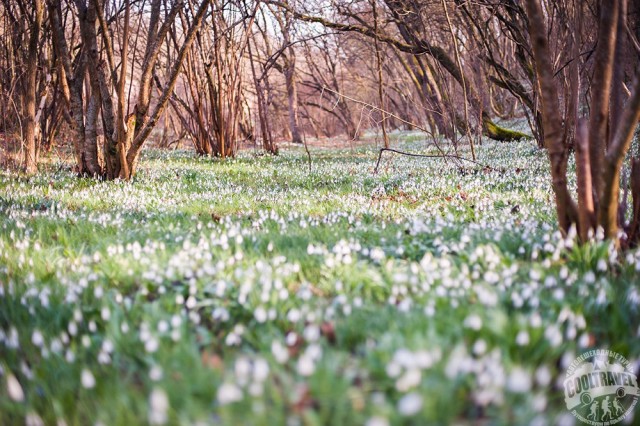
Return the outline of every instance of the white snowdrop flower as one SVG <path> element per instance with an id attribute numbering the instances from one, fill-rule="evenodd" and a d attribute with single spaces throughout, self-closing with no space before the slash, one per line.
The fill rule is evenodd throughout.
<path id="1" fill-rule="evenodd" d="M 225 382 L 219 387 L 217 394 L 217 399 L 220 405 L 225 405 L 236 402 L 240 401 L 243 397 L 242 390 L 236 385 L 232 383 Z"/>
<path id="2" fill-rule="evenodd" d="M 484 355 L 486 353 L 487 347 L 486 341 L 482 339 L 478 339 L 474 344 L 473 349 L 473 353 L 478 356 Z"/>
<path id="3" fill-rule="evenodd" d="M 597 263 L 596 269 L 599 271 L 603 272 L 607 271 L 607 264 L 605 260 L 603 259 L 599 259 Z"/>
<path id="4" fill-rule="evenodd" d="M 160 321 L 159 321 L 157 326 L 158 332 L 163 333 L 167 332 L 169 329 L 169 325 L 166 320 L 162 320 Z"/>
<path id="5" fill-rule="evenodd" d="M 409 390 L 414 388 L 420 384 L 422 377 L 420 370 L 416 368 L 412 368 L 408 370 L 397 380 L 395 385 L 397 390 L 401 392 L 406 392 Z"/>
<path id="6" fill-rule="evenodd" d="M 225 322 L 229 320 L 230 316 L 229 312 L 223 307 L 218 307 L 214 309 L 212 313 L 212 317 L 213 319 L 218 321 Z"/>
<path id="7" fill-rule="evenodd" d="M 389 426 L 389 422 L 387 418 L 379 416 L 373 416 L 366 421 L 365 426 Z"/>
<path id="8" fill-rule="evenodd" d="M 435 307 L 431 305 L 427 305 L 424 309 L 424 312 L 426 316 L 431 318 L 432 317 L 435 315 Z"/>
<path id="9" fill-rule="evenodd" d="M 29 412 L 26 416 L 25 421 L 25 426 L 45 426 L 45 425 L 42 419 L 37 413 L 33 412 Z"/>
<path id="10" fill-rule="evenodd" d="M 129 326 L 128 323 L 124 322 L 123 322 L 120 327 L 121 331 L 123 334 L 127 334 L 129 330 Z"/>
<path id="11" fill-rule="evenodd" d="M 343 313 L 345 316 L 349 316 L 352 312 L 352 306 L 348 304 L 344 304 L 342 308 Z"/>
<path id="12" fill-rule="evenodd" d="M 320 359 L 322 355 L 322 349 L 320 345 L 316 344 L 310 344 L 305 351 L 305 354 L 308 355 L 311 359 L 316 360 L 316 361 Z"/>
<path id="13" fill-rule="evenodd" d="M 379 247 L 374 247 L 376 248 L 371 249 L 370 254 L 371 259 L 378 262 L 384 259 L 385 255 L 384 251 Z"/>
<path id="14" fill-rule="evenodd" d="M 159 342 L 157 338 L 153 337 L 150 337 L 145 343 L 145 351 L 148 353 L 152 353 L 156 352 L 159 346 Z"/>
<path id="15" fill-rule="evenodd" d="M 530 340 L 529 333 L 525 330 L 520 330 L 516 336 L 516 344 L 519 346 L 525 346 L 529 344 Z"/>
<path id="16" fill-rule="evenodd" d="M 87 389 L 91 389 L 95 387 L 96 383 L 96 381 L 93 375 L 89 370 L 85 368 L 85 369 L 82 370 L 81 375 L 81 383 L 83 387 Z"/>
<path id="17" fill-rule="evenodd" d="M 285 343 L 288 345 L 286 346 L 292 346 L 296 344 L 298 337 L 296 333 L 294 332 L 290 332 L 286 335 L 285 339 Z"/>
<path id="18" fill-rule="evenodd" d="M 95 333 L 97 329 L 97 325 L 96 325 L 95 321 L 91 320 L 88 325 L 88 328 L 90 332 Z"/>
<path id="19" fill-rule="evenodd" d="M 288 299 L 289 295 L 289 293 L 287 289 L 285 288 L 283 288 L 278 291 L 278 298 L 283 301 Z"/>
<path id="20" fill-rule="evenodd" d="M 38 347 L 42 347 L 44 343 L 44 338 L 41 332 L 40 331 L 36 329 L 32 334 L 32 339 L 31 339 L 33 344 Z"/>
<path id="21" fill-rule="evenodd" d="M 576 417 L 571 414 L 567 412 L 563 413 L 562 413 L 557 416 L 554 423 L 558 426 L 574 426 L 576 423 Z"/>
<path id="22" fill-rule="evenodd" d="M 260 306 L 255 309 L 254 313 L 254 317 L 258 323 L 262 323 L 266 322 L 267 318 L 267 311 L 261 306 Z"/>
<path id="23" fill-rule="evenodd" d="M 563 340 L 562 335 L 558 327 L 554 325 L 550 325 L 545 331 L 544 336 L 549 342 L 552 347 L 560 346 Z"/>
<path id="24" fill-rule="evenodd" d="M 20 345 L 19 342 L 19 336 L 17 330 L 14 326 L 12 326 L 9 333 L 8 337 L 6 341 L 6 346 L 11 349 L 18 349 Z M 1 285 L 0 288 L 2 288 Z"/>
<path id="25" fill-rule="evenodd" d="M 94 297 L 97 299 L 103 298 L 104 292 L 102 288 L 103 287 L 98 286 L 94 289 Z"/>
<path id="26" fill-rule="evenodd" d="M 87 348 L 91 346 L 91 340 L 89 336 L 87 335 L 83 335 L 81 339 L 81 342 L 84 347 Z"/>
<path id="27" fill-rule="evenodd" d="M 73 363 L 75 360 L 75 355 L 73 351 L 69 349 L 68 349 L 65 354 L 65 360 L 69 363 Z"/>
<path id="28" fill-rule="evenodd" d="M 541 327 L 542 323 L 542 319 L 538 312 L 534 312 L 530 318 L 530 323 L 531 327 L 536 328 L 537 328 Z"/>
<path id="29" fill-rule="evenodd" d="M 535 375 L 535 379 L 537 384 L 542 387 L 545 387 L 549 385 L 552 379 L 552 375 L 551 372 L 547 366 L 543 365 L 536 370 Z"/>
<path id="30" fill-rule="evenodd" d="M 500 279 L 500 277 L 496 272 L 492 271 L 489 271 L 484 274 L 484 279 L 487 283 L 492 284 L 498 283 Z"/>
<path id="31" fill-rule="evenodd" d="M 57 338 L 53 338 L 50 345 L 51 352 L 58 354 L 62 351 L 63 346 L 61 340 Z"/>
<path id="32" fill-rule="evenodd" d="M 34 376 L 32 371 L 26 363 L 27 362 L 22 361 L 20 366 L 22 374 L 29 380 L 33 380 L 33 378 Z"/>
<path id="33" fill-rule="evenodd" d="M 583 278 L 585 283 L 590 284 L 591 284 L 595 283 L 596 279 L 596 276 L 594 272 L 592 271 L 587 271 L 589 272 L 585 273 Z"/>
<path id="34" fill-rule="evenodd" d="M 298 359 L 297 366 L 297 370 L 298 374 L 306 377 L 312 375 L 315 370 L 315 364 L 313 360 L 310 356 L 304 354 Z"/>
<path id="35" fill-rule="evenodd" d="M 179 341 L 181 337 L 181 333 L 179 329 L 173 329 L 171 333 L 171 339 L 175 342 Z"/>
<path id="36" fill-rule="evenodd" d="M 16 402 L 24 402 L 25 397 L 22 386 L 14 375 L 10 373 L 7 377 L 6 380 L 7 389 L 7 393 L 10 399 Z"/>
<path id="37" fill-rule="evenodd" d="M 400 375 L 402 371 L 402 367 L 396 362 L 393 361 L 386 365 L 386 371 L 387 375 L 391 378 L 395 378 L 399 376 Z"/>
<path id="38" fill-rule="evenodd" d="M 192 309 L 196 307 L 197 302 L 194 296 L 189 296 L 185 304 L 185 305 L 188 309 Z"/>
<path id="39" fill-rule="evenodd" d="M 72 321 L 70 321 L 67 328 L 69 333 L 71 336 L 75 336 L 77 334 L 78 330 L 78 328 L 76 322 Z"/>
<path id="40" fill-rule="evenodd" d="M 541 277 L 541 273 L 537 270 L 533 269 L 529 271 L 529 278 L 533 281 L 539 281 Z"/>
<path id="41" fill-rule="evenodd" d="M 423 401 L 422 396 L 416 393 L 409 393 L 402 397 L 398 402 L 398 412 L 403 416 L 412 416 L 416 414 L 421 410 L 423 405 Z"/>
<path id="42" fill-rule="evenodd" d="M 174 314 L 171 319 L 171 323 L 172 327 L 176 328 L 180 326 L 182 323 L 182 319 L 179 315 L 175 314 Z"/>
<path id="43" fill-rule="evenodd" d="M 112 353 L 114 349 L 114 345 L 112 341 L 109 339 L 105 339 L 102 344 L 102 350 L 107 353 Z"/>
<path id="44" fill-rule="evenodd" d="M 306 327 L 305 328 L 303 332 L 304 339 L 309 342 L 313 342 L 318 340 L 320 336 L 320 329 L 317 325 L 313 324 L 311 324 Z"/>
<path id="45" fill-rule="evenodd" d="M 257 358 L 254 362 L 253 367 L 253 377 L 256 382 L 264 382 L 268 378 L 269 372 L 269 366 L 266 360 L 261 358 Z"/>
<path id="46" fill-rule="evenodd" d="M 184 296 L 182 294 L 178 294 L 175 299 L 176 304 L 179 305 L 183 305 L 185 301 Z"/>
<path id="47" fill-rule="evenodd" d="M 591 339 L 588 333 L 582 333 L 578 340 L 578 344 L 580 348 L 587 348 L 590 344 Z M 640 327 L 639 329 L 639 336 L 640 334 Z"/>
<path id="48" fill-rule="evenodd" d="M 111 313 L 108 307 L 104 306 L 106 307 L 102 307 L 101 312 L 101 317 L 103 321 L 107 321 L 110 319 L 111 315 Z"/>
<path id="49" fill-rule="evenodd" d="M 507 380 L 507 389 L 515 393 L 524 393 L 528 392 L 531 388 L 531 377 L 528 372 L 520 367 L 515 367 L 511 372 Z"/>
<path id="50" fill-rule="evenodd" d="M 271 345 L 271 351 L 275 359 L 278 363 L 283 364 L 287 362 L 289 358 L 289 353 L 287 348 L 279 342 L 274 340 Z"/>
<path id="51" fill-rule="evenodd" d="M 107 353 L 103 351 L 100 351 L 97 359 L 100 364 L 109 364 L 111 361 L 110 355 Z"/>
<path id="52" fill-rule="evenodd" d="M 287 318 L 290 322 L 295 323 L 299 321 L 301 317 L 300 311 L 298 309 L 294 308 L 292 308 L 287 314 Z"/>
<path id="53" fill-rule="evenodd" d="M 466 327 L 476 331 L 481 329 L 482 327 L 482 319 L 476 314 L 470 314 L 464 321 L 465 328 Z"/>
<path id="54" fill-rule="evenodd" d="M 262 382 L 254 382 L 249 385 L 248 390 L 249 394 L 254 397 L 258 397 L 262 395 L 264 391 L 264 387 Z"/>
<path id="55" fill-rule="evenodd" d="M 248 381 L 249 375 L 251 371 L 251 365 L 249 360 L 245 357 L 241 357 L 236 360 L 234 365 L 234 369 L 235 375 L 237 380 L 240 385 L 245 385 Z"/>
<path id="56" fill-rule="evenodd" d="M 563 289 L 562 288 L 558 288 L 553 291 L 553 298 L 556 300 L 560 301 L 564 299 L 565 293 Z"/>
<path id="57" fill-rule="evenodd" d="M 405 348 L 397 349 L 392 359 L 396 362 L 401 366 L 408 368 L 412 368 L 415 363 L 415 357 L 413 353 L 409 350 Z"/>
<path id="58" fill-rule="evenodd" d="M 228 346 L 233 346 L 238 345 L 240 344 L 242 340 L 240 336 L 236 333 L 235 332 L 231 332 L 226 336 L 225 340 L 225 344 Z"/>
<path id="59" fill-rule="evenodd" d="M 564 353 L 563 354 L 560 360 L 560 364 L 561 368 L 565 369 L 565 370 L 569 368 L 569 367 L 576 357 L 575 353 L 572 351 L 568 351 Z"/>
<path id="60" fill-rule="evenodd" d="M 157 365 L 154 365 L 150 368 L 149 373 L 149 378 L 153 381 L 158 381 L 162 379 L 163 375 L 163 371 L 161 367 Z"/>
<path id="61" fill-rule="evenodd" d="M 544 412 L 546 410 L 547 406 L 547 399 L 545 395 L 541 394 L 535 394 L 532 400 L 532 406 L 534 410 L 540 413 Z M 542 425 L 543 425 L 547 423 L 542 423 Z"/>
<path id="62" fill-rule="evenodd" d="M 154 425 L 162 425 L 167 423 L 168 419 L 169 400 L 165 391 L 157 387 L 152 390 L 152 391 L 149 397 L 149 412 L 148 414 L 149 424 Z"/>

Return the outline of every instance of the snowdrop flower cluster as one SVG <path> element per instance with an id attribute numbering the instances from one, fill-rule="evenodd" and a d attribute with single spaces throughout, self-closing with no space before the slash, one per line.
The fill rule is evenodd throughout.
<path id="1" fill-rule="evenodd" d="M 431 406 L 448 407 L 450 398 L 469 391 L 469 404 L 503 411 L 516 402 L 523 407 L 514 423 L 552 424 L 563 407 L 554 396 L 566 359 L 596 344 L 595 326 L 634 351 L 640 327 L 622 332 L 613 325 L 638 320 L 640 251 L 618 252 L 596 235 L 588 248 L 577 244 L 575 230 L 564 236 L 557 232 L 544 154 L 525 144 L 486 143 L 477 153 L 496 170 L 463 168 L 444 162 L 395 157 L 376 176 L 360 158 L 322 151 L 310 174 L 300 153 L 286 152 L 275 158 L 253 158 L 249 153 L 227 162 L 191 158 L 188 153 L 147 152 L 136 182 L 100 182 L 76 178 L 61 167 L 26 180 L 6 172 L 0 173 L 0 331 L 0 390 L 32 420 L 67 417 L 68 425 L 79 421 L 63 402 L 76 398 L 57 383 L 62 379 L 80 389 L 80 398 L 95 398 L 98 404 L 78 403 L 79 415 L 117 424 L 119 409 L 144 415 L 136 421 L 169 425 L 175 418 L 192 423 L 248 422 L 268 407 L 289 415 L 274 420 L 275 424 L 298 421 L 311 413 L 325 423 L 347 420 L 322 418 L 324 406 L 334 406 L 372 426 L 401 423 L 404 417 L 433 415 Z M 453 409 L 437 421 L 460 421 L 468 412 Z M 375 160 L 376 151 L 363 149 L 358 155 Z M 54 412 L 38 412 L 43 397 Z M 116 404 L 119 393 L 132 407 Z M 444 390 L 436 396 L 425 384 Z M 615 317 L 602 323 L 605 310 Z"/>

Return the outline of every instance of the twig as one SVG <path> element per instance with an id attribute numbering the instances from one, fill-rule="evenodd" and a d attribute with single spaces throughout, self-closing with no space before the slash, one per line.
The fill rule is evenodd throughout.
<path id="1" fill-rule="evenodd" d="M 312 163 L 310 151 L 309 151 L 307 143 L 306 134 L 303 134 L 303 141 L 305 150 L 307 154 L 308 160 L 309 173 L 311 174 L 312 170 Z"/>
<path id="2" fill-rule="evenodd" d="M 446 154 L 431 155 L 427 154 L 419 154 L 401 151 L 396 149 L 386 148 L 381 148 L 379 152 L 378 159 L 376 165 L 374 169 L 374 175 L 377 174 L 378 170 L 381 160 L 383 152 L 387 151 L 411 157 L 428 158 L 438 158 L 451 159 L 459 161 L 464 161 L 472 163 L 480 166 L 485 169 L 494 170 L 494 168 L 474 160 L 462 157 L 456 155 Z"/>
<path id="3" fill-rule="evenodd" d="M 374 105 L 368 103 L 343 94 L 337 91 L 330 89 L 329 87 L 323 86 L 322 91 L 327 91 L 345 99 L 351 101 L 369 108 L 377 110 L 389 117 L 392 117 L 403 123 L 422 131 L 427 134 L 433 137 L 433 143 L 437 149 L 442 155 L 440 156 L 445 156 L 447 155 L 437 142 L 432 132 L 423 126 L 417 124 L 404 119 L 399 116 Z"/>

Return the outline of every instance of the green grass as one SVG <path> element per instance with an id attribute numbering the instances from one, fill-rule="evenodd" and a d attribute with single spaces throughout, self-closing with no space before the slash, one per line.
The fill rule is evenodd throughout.
<path id="1" fill-rule="evenodd" d="M 570 420 L 561 386 L 567 364 L 590 347 L 615 349 L 637 365 L 640 355 L 639 252 L 617 255 L 605 241 L 581 247 L 557 233 L 545 154 L 528 143 L 485 143 L 478 147 L 480 160 L 494 171 L 438 160 L 385 156 L 379 174 L 373 174 L 377 150 L 313 150 L 311 172 L 303 149 L 290 150 L 277 157 L 255 157 L 248 152 L 231 161 L 192 158 L 192 153 L 147 151 L 134 183 L 81 180 L 54 164 L 29 179 L 4 172 L 0 177 L 0 424 L 22 424 L 39 416 L 46 424 L 228 424 L 408 424 L 552 424 Z M 420 143 L 406 138 L 401 147 L 421 151 Z"/>

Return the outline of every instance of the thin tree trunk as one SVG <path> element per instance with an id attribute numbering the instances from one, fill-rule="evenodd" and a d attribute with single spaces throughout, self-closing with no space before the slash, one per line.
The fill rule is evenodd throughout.
<path id="1" fill-rule="evenodd" d="M 292 142 L 298 144 L 302 144 L 303 142 L 299 126 L 299 113 L 298 98 L 296 78 L 296 56 L 293 48 L 288 48 L 287 64 L 284 70 L 288 101 L 288 107 L 289 123 Z"/>
<path id="2" fill-rule="evenodd" d="M 378 81 L 378 94 L 380 106 L 381 120 L 381 129 L 382 131 L 384 148 L 388 149 L 390 146 L 386 126 L 386 110 L 384 100 L 383 74 L 382 71 L 382 60 L 380 52 L 380 48 L 378 38 L 378 16 L 376 0 L 372 0 L 373 15 L 374 23 L 374 30 L 376 34 L 374 40 Z"/>
<path id="3" fill-rule="evenodd" d="M 24 169 L 27 174 L 34 174 L 37 170 L 36 125 L 36 103 L 37 81 L 38 45 L 40 37 L 40 32 L 43 20 L 44 12 L 44 8 L 42 0 L 34 0 L 34 14 L 28 48 L 28 56 L 26 66 L 26 74 L 25 78 L 26 82 L 24 89 L 25 125 L 24 139 L 25 146 Z"/>

